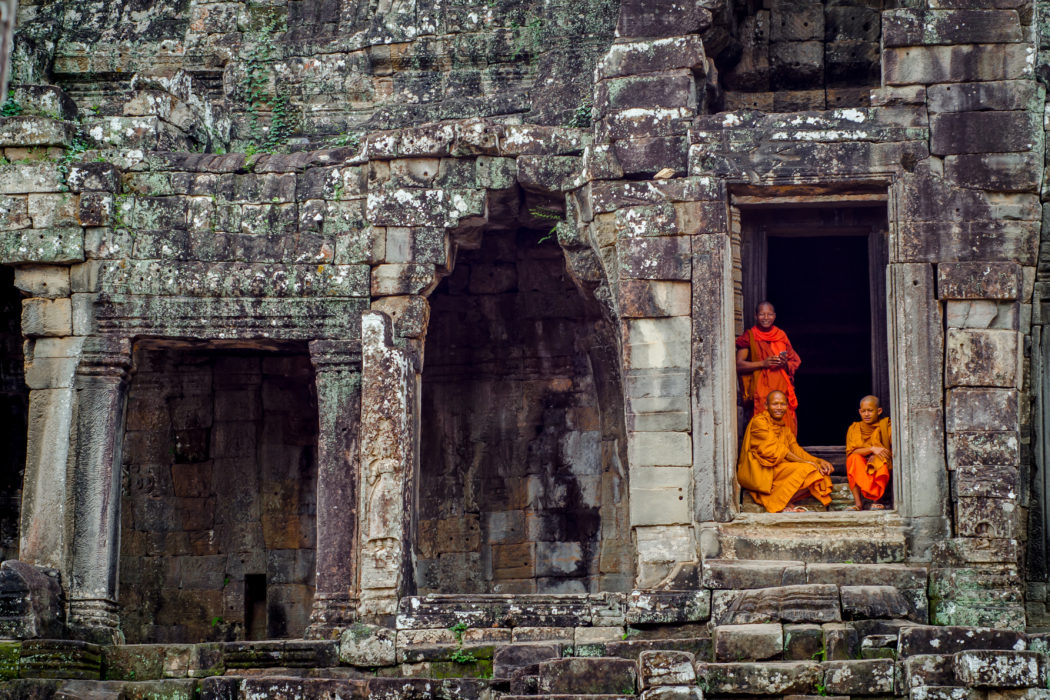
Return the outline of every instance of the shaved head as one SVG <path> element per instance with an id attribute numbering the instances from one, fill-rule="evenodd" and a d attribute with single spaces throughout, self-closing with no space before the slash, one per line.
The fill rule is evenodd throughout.
<path id="1" fill-rule="evenodd" d="M 862 405 L 867 402 L 873 402 L 876 408 L 881 408 L 881 403 L 878 397 L 874 395 L 867 395 L 860 400 L 860 404 Z"/>
<path id="2" fill-rule="evenodd" d="M 760 312 L 763 307 L 767 307 L 775 313 L 775 308 L 772 303 L 767 300 L 763 300 L 758 303 L 755 308 L 756 314 Z"/>
<path id="3" fill-rule="evenodd" d="M 782 400 L 787 401 L 786 395 L 782 392 L 778 390 L 775 390 L 768 393 L 766 399 L 767 404 L 775 398 L 779 398 Z"/>

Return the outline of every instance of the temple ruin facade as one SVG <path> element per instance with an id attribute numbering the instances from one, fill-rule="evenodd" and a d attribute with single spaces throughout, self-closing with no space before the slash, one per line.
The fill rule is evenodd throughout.
<path id="1" fill-rule="evenodd" d="M 1050 1 L 1015 0 L 20 0 L 10 61 L 10 91 L 0 109 L 0 412 L 0 697 L 360 698 L 643 697 L 649 700 L 815 695 L 951 700 L 1046 697 L 1050 639 L 1050 347 L 1041 303 L 1050 298 L 1046 85 L 1050 78 Z M 894 424 L 892 496 L 885 511 L 851 512 L 841 477 L 829 511 L 759 513 L 734 478 L 745 415 L 738 393 L 734 343 L 762 299 L 772 300 L 803 361 L 798 377 L 800 443 L 837 463 L 860 396 L 877 393 Z"/>

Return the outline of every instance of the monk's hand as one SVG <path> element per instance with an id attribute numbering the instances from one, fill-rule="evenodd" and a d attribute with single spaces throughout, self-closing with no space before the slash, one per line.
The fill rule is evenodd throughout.
<path id="1" fill-rule="evenodd" d="M 834 468 L 830 463 L 825 460 L 818 460 L 818 469 L 822 475 L 828 476 L 833 472 Z"/>
<path id="2" fill-rule="evenodd" d="M 888 459 L 890 455 L 889 450 L 884 447 L 880 446 L 872 446 L 871 450 L 873 455 L 881 458 Z"/>
<path id="3" fill-rule="evenodd" d="M 782 359 L 777 355 L 776 355 L 765 358 L 763 361 L 763 366 L 766 368 L 779 368 L 781 365 Z"/>

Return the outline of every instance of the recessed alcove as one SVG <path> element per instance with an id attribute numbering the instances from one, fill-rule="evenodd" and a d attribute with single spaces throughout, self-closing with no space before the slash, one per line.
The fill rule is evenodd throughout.
<path id="1" fill-rule="evenodd" d="M 288 343 L 261 350 L 246 346 L 178 344 L 136 344 L 124 436 L 120 586 L 121 624 L 128 642 L 190 642 L 303 637 L 313 601 L 316 539 L 317 415 L 313 368 L 304 345 Z"/>
<path id="2" fill-rule="evenodd" d="M 578 288 L 567 273 L 563 252 L 546 230 L 486 231 L 476 250 L 459 250 L 454 268 L 430 296 L 431 312 L 425 347 L 420 416 L 421 436 L 417 510 L 416 582 L 419 593 L 582 593 L 630 588 L 632 563 L 627 513 L 627 482 L 624 466 L 623 412 L 614 329 L 601 315 L 596 301 Z"/>
<path id="3" fill-rule="evenodd" d="M 28 405 L 28 391 L 24 379 L 23 338 L 21 331 L 21 295 L 14 285 L 14 271 L 7 267 L 0 267 L 0 444 L 4 447 L 0 461 L 0 560 L 14 559 L 18 558 L 19 520 L 22 483 L 26 460 Z"/>

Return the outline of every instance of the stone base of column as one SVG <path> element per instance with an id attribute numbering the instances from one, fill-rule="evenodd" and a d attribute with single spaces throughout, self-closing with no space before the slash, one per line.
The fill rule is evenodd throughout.
<path id="1" fill-rule="evenodd" d="M 305 636 L 310 639 L 337 639 L 342 631 L 357 621 L 357 614 L 358 602 L 357 598 L 346 593 L 323 593 L 317 592 L 314 597 L 309 626 Z"/>
<path id="2" fill-rule="evenodd" d="M 115 602 L 107 599 L 70 599 L 68 603 L 67 626 L 71 638 L 98 644 L 124 644 L 124 636 L 119 627 L 119 608 Z"/>

